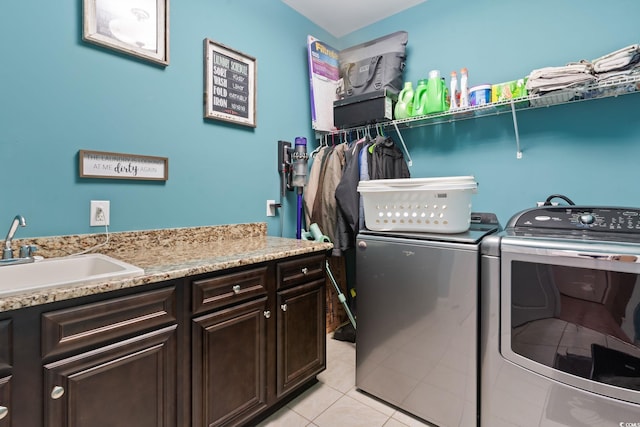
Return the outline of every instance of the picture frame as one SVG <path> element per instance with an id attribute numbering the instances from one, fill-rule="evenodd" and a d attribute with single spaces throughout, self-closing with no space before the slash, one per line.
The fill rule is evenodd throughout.
<path id="1" fill-rule="evenodd" d="M 95 178 L 140 180 L 168 181 L 168 158 L 162 157 L 143 155 L 118 153 L 88 150 L 79 150 L 79 176 L 82 178 Z"/>
<path id="2" fill-rule="evenodd" d="M 224 121 L 255 128 L 257 126 L 256 115 L 257 62 L 255 58 L 207 38 L 204 38 L 204 118 Z"/>
<path id="3" fill-rule="evenodd" d="M 164 66 L 169 65 L 169 0 L 83 0 L 83 40 L 87 42 L 111 49 L 148 61 Z"/>

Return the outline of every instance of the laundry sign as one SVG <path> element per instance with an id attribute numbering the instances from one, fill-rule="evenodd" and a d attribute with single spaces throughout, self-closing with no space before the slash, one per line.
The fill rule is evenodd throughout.
<path id="1" fill-rule="evenodd" d="M 204 118 L 221 120 L 245 126 L 256 127 L 256 72 L 257 64 L 255 58 L 209 39 L 204 39 L 205 81 Z"/>
<path id="2" fill-rule="evenodd" d="M 84 150 L 79 150 L 79 177 L 84 178 L 130 179 L 149 180 L 168 180 L 168 158 L 151 156 Z"/>

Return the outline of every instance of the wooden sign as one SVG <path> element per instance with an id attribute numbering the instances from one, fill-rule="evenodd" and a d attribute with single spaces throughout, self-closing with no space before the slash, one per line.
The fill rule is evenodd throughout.
<path id="1" fill-rule="evenodd" d="M 168 158 L 140 155 L 83 150 L 79 150 L 79 176 L 83 178 L 131 179 L 140 180 L 168 180 Z"/>

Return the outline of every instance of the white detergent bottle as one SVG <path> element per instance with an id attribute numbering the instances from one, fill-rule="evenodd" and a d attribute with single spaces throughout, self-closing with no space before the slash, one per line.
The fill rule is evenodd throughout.
<path id="1" fill-rule="evenodd" d="M 455 71 L 451 71 L 450 84 L 450 109 L 454 109 L 458 107 L 457 102 L 456 96 L 457 90 L 457 75 Z"/>
<path id="2" fill-rule="evenodd" d="M 469 106 L 468 91 L 468 72 L 466 68 L 461 68 L 461 77 L 460 81 L 461 85 L 460 94 L 460 107 L 464 108 Z"/>

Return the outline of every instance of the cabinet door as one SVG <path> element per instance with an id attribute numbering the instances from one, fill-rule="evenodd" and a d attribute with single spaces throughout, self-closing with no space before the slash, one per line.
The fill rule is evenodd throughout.
<path id="1" fill-rule="evenodd" d="M 176 326 L 171 326 L 130 339 L 52 363 L 44 366 L 45 427 L 168 427 L 176 425 Z"/>
<path id="2" fill-rule="evenodd" d="M 0 427 L 11 427 L 11 416 L 10 393 L 10 384 L 11 376 L 8 377 L 0 378 Z"/>
<path id="3" fill-rule="evenodd" d="M 282 291 L 277 293 L 278 306 L 277 313 L 277 396 L 279 398 L 297 386 L 312 378 L 326 368 L 325 305 L 325 282 L 324 278 Z"/>
<path id="4" fill-rule="evenodd" d="M 221 310 L 193 319 L 192 328 L 193 357 L 192 364 L 192 381 L 193 427 L 207 427 L 241 425 L 266 407 L 266 327 L 270 316 L 267 305 L 267 296 L 256 300 Z"/>
<path id="5" fill-rule="evenodd" d="M 0 321 L 0 375 L 5 373 L 2 371 L 7 371 L 11 368 L 12 364 L 12 349 L 13 341 L 12 337 L 13 333 L 12 322 L 10 319 Z"/>

